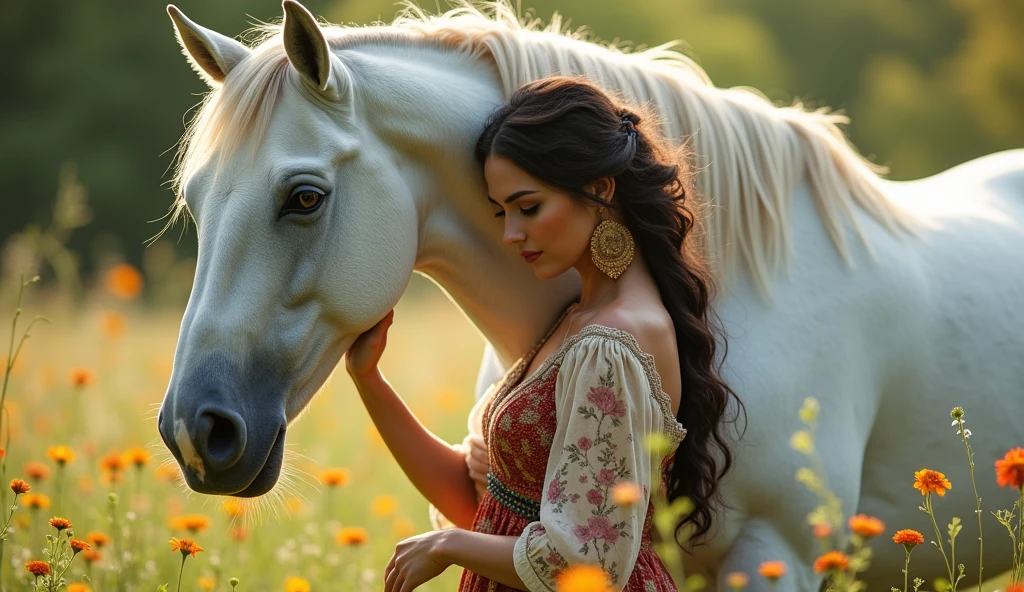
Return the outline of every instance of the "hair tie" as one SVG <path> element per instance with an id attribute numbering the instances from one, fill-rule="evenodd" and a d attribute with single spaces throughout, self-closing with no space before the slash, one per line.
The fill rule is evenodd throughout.
<path id="1" fill-rule="evenodd" d="M 626 133 L 634 138 L 637 138 L 638 133 L 633 122 L 628 116 L 624 116 L 622 120 L 622 124 Z"/>

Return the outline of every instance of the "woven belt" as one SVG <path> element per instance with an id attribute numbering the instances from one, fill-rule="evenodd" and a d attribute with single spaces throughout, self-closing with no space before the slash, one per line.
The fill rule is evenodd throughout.
<path id="1" fill-rule="evenodd" d="M 539 520 L 540 502 L 515 492 L 497 478 L 492 472 L 488 472 L 487 477 L 487 488 L 490 494 L 502 504 L 510 510 L 518 514 L 531 521 L 535 521 Z"/>

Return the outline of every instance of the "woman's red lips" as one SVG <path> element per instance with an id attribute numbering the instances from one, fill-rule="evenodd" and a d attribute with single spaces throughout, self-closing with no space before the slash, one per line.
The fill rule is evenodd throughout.
<path id="1" fill-rule="evenodd" d="M 526 261 L 526 262 L 531 263 L 543 252 L 541 251 L 524 251 L 520 253 Z"/>

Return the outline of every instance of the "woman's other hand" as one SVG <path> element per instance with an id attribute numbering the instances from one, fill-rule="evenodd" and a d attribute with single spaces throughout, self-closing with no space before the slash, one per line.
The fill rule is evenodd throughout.
<path id="1" fill-rule="evenodd" d="M 452 564 L 443 558 L 443 547 L 447 538 L 455 529 L 439 531 L 433 531 L 417 535 L 399 542 L 393 555 L 384 570 L 384 592 L 409 592 L 444 572 Z"/>
<path id="2" fill-rule="evenodd" d="M 387 336 L 387 331 L 393 321 L 394 313 L 393 308 L 380 321 L 367 331 L 359 335 L 345 354 L 346 369 L 351 377 L 355 378 L 371 374 L 376 371 L 378 363 L 386 346 Z"/>
<path id="3" fill-rule="evenodd" d="M 465 451 L 467 468 L 470 476 L 474 483 L 478 498 L 482 498 L 483 494 L 487 489 L 487 474 L 489 470 L 489 460 L 487 450 L 482 436 L 477 434 L 468 434 L 462 443 L 462 447 Z"/>

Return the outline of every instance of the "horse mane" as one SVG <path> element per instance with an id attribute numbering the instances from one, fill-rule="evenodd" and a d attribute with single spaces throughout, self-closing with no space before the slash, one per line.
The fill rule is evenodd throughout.
<path id="1" fill-rule="evenodd" d="M 823 107 L 809 112 L 799 100 L 789 107 L 776 107 L 760 92 L 749 87 L 717 88 L 693 59 L 673 49 L 677 41 L 643 50 L 598 41 L 583 27 L 571 32 L 557 12 L 546 26 L 538 19 L 520 15 L 508 0 L 452 0 L 455 7 L 439 15 L 428 14 L 410 0 L 404 0 L 402 10 L 391 24 L 377 23 L 366 26 L 336 26 L 323 23 L 324 34 L 333 50 L 364 45 L 404 46 L 426 44 L 494 63 L 507 98 L 517 86 L 550 75 L 582 75 L 622 99 L 637 105 L 654 104 L 663 134 L 671 141 L 688 143 L 695 158 L 696 188 L 713 209 L 705 221 L 704 247 L 717 276 L 726 280 L 742 263 L 760 292 L 768 296 L 772 274 L 787 264 L 791 250 L 787 218 L 796 187 L 805 176 L 827 232 L 846 264 L 854 266 L 842 225 L 849 224 L 871 254 L 873 250 L 853 213 L 856 204 L 894 235 L 904 230 L 912 233 L 919 218 L 887 198 L 879 181 L 888 169 L 870 162 L 854 149 L 838 126 L 850 123 L 847 117 Z M 208 92 L 197 115 L 190 122 L 180 145 L 173 186 L 178 195 L 171 224 L 184 208 L 182 181 L 219 149 L 221 163 L 248 138 L 253 147 L 258 145 L 290 68 L 280 40 L 281 24 L 263 23 L 245 34 L 255 34 L 251 56 L 232 69 L 221 88 Z"/>

